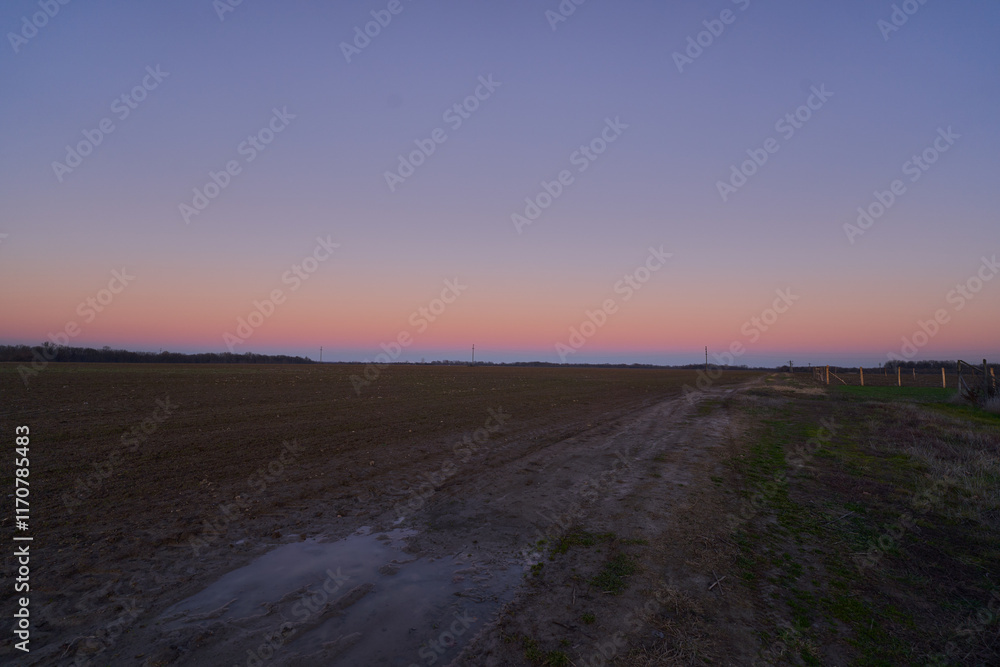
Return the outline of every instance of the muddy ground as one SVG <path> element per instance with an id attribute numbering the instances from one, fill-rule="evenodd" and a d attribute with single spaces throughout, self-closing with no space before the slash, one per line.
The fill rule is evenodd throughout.
<path id="1" fill-rule="evenodd" d="M 356 534 L 402 528 L 415 532 L 405 543 L 411 558 L 432 559 L 461 551 L 483 571 L 515 571 L 517 583 L 492 596 L 494 602 L 508 602 L 523 580 L 522 571 L 538 558 L 538 531 L 553 533 L 540 512 L 568 513 L 580 484 L 594 483 L 574 521 L 601 508 L 608 493 L 625 493 L 648 473 L 636 459 L 655 455 L 643 438 L 677 433 L 653 422 L 666 415 L 677 429 L 694 407 L 677 401 L 683 384 L 696 382 L 696 373 L 646 370 L 428 367 L 392 368 L 356 393 L 349 376 L 363 372 L 360 366 L 156 366 L 52 365 L 23 386 L 12 364 L 1 369 L 4 434 L 23 423 L 31 427 L 32 628 L 30 655 L 18 655 L 6 636 L 2 655 L 29 664 L 206 664 L 199 652 L 223 644 L 227 650 L 210 658 L 216 664 L 246 664 L 254 650 L 281 625 L 266 618 L 257 626 L 221 613 L 213 619 L 231 628 L 163 627 L 164 612 L 277 546 L 302 541 L 327 543 Z M 282 663 L 300 654 L 295 637 L 283 637 L 267 662 Z M 715 382 L 720 387 L 746 381 L 748 374 L 731 373 Z M 4 513 L 4 534 L 14 532 L 9 513 Z M 5 553 L 5 575 L 13 572 L 12 556 Z M 12 488 L 11 468 L 4 466 L 4 483 Z M 294 606 L 296 590 L 289 590 L 286 607 Z M 424 664 L 426 659 L 414 654 L 406 663 Z M 436 661 L 454 658 L 456 646 Z M 4 612 L 15 602 L 7 596 Z"/>
<path id="2" fill-rule="evenodd" d="M 728 373 L 691 394 L 695 372 L 651 370 L 415 367 L 392 369 L 356 394 L 349 379 L 360 367 L 162 367 L 71 365 L 47 368 L 26 391 L 9 368 L 0 369 L 4 434 L 23 422 L 32 427 L 32 652 L 24 657 L 6 637 L 0 657 L 23 664 L 344 665 L 996 664 L 1000 537 L 998 488 L 1000 419 L 956 403 L 945 391 L 819 387 L 806 375 Z"/>

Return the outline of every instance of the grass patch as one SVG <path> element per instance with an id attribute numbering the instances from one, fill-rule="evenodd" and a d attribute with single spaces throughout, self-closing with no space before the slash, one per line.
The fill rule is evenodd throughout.
<path id="1" fill-rule="evenodd" d="M 929 405 L 929 408 L 939 413 L 951 417 L 971 421 L 980 425 L 1000 427 L 1000 414 L 993 413 L 976 406 L 965 403 L 942 403 Z"/>
<path id="2" fill-rule="evenodd" d="M 730 539 L 738 548 L 731 567 L 751 596 L 760 616 L 778 624 L 758 631 L 763 646 L 783 627 L 792 628 L 797 638 L 785 657 L 796 664 L 1000 664 L 1000 648 L 988 640 L 989 630 L 961 637 L 958 629 L 978 612 L 981 617 L 996 586 L 993 573 L 1000 571 L 1000 502 L 995 491 L 1000 485 L 1000 417 L 967 405 L 946 402 L 954 389 L 838 386 L 830 390 L 839 400 L 819 402 L 797 397 L 773 404 L 746 396 L 746 412 L 753 421 L 748 445 L 731 462 L 744 503 Z M 786 457 L 817 436 L 820 420 L 833 420 L 836 431 L 795 467 Z M 950 641 L 960 652 L 944 656 Z"/>
<path id="3" fill-rule="evenodd" d="M 712 413 L 717 408 L 721 405 L 718 400 L 705 400 L 697 405 L 696 415 L 699 417 L 705 416 Z"/>
<path id="4" fill-rule="evenodd" d="M 890 401 L 929 402 L 945 402 L 951 400 L 956 394 L 958 390 L 936 387 L 891 387 L 879 386 L 865 387 L 849 385 L 831 385 L 830 388 L 835 396 L 856 398 L 867 400 Z"/>
<path id="5" fill-rule="evenodd" d="M 602 533 L 594 533 L 587 531 L 574 531 L 560 538 L 552 550 L 554 554 L 564 554 L 572 547 L 576 546 L 581 547 L 591 547 L 601 543 L 609 542 L 615 540 L 615 534 L 610 532 Z"/>
<path id="6" fill-rule="evenodd" d="M 524 651 L 525 659 L 534 664 L 543 667 L 568 667 L 571 663 L 567 654 L 560 650 L 543 651 L 539 646 L 538 641 L 527 636 L 521 637 L 521 644 Z"/>
<path id="7" fill-rule="evenodd" d="M 627 586 L 626 578 L 635 573 L 637 569 L 636 561 L 626 554 L 618 553 L 606 562 L 604 568 L 589 582 L 594 586 L 602 591 L 617 595 L 623 592 Z"/>

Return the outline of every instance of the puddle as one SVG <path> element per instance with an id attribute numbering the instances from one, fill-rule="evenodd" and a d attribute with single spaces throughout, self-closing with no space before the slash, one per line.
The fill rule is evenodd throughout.
<path id="1" fill-rule="evenodd" d="M 339 541 L 306 540 L 277 547 L 246 566 L 227 574 L 202 591 L 166 610 L 157 623 L 173 644 L 186 644 L 191 665 L 222 659 L 232 663 L 233 655 L 240 656 L 238 664 L 276 665 L 321 663 L 400 666 L 446 664 L 513 594 L 523 578 L 520 564 L 483 562 L 464 553 L 440 558 L 418 558 L 405 552 L 406 540 L 418 531 L 403 528 L 373 535 L 364 530 Z"/>

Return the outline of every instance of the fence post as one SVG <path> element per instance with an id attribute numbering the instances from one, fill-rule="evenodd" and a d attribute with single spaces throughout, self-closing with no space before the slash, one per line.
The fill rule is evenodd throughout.
<path id="1" fill-rule="evenodd" d="M 860 379 L 860 386 L 864 387 L 864 382 L 863 367 L 859 367 Z"/>
<path id="2" fill-rule="evenodd" d="M 946 381 L 945 368 L 941 367 L 942 388 L 946 388 Z"/>
<path id="3" fill-rule="evenodd" d="M 989 395 L 989 382 L 988 367 L 987 360 L 983 358 L 983 392 L 984 398 Z"/>
<path id="4" fill-rule="evenodd" d="M 915 379 L 915 367 L 914 367 L 910 370 L 912 370 L 912 374 L 914 381 Z"/>
<path id="5" fill-rule="evenodd" d="M 829 365 L 827 365 L 826 368 L 826 384 L 829 385 L 829 380 L 830 376 Z"/>
<path id="6" fill-rule="evenodd" d="M 901 370 L 900 366 L 897 365 L 897 386 L 901 387 Z"/>

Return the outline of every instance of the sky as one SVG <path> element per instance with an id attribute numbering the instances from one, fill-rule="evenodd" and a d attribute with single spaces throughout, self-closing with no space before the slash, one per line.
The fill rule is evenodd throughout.
<path id="1" fill-rule="evenodd" d="M 0 342 L 162 350 L 299 354 L 329 361 L 452 359 L 513 360 L 682 364 L 703 361 L 743 364 L 875 364 L 891 359 L 995 359 L 1000 351 L 1000 241 L 995 180 L 1000 170 L 1000 4 L 983 0 L 876 1 L 730 0 L 672 2 L 589 0 L 290 2 L 186 0 L 171 3 L 11 1 L 0 4 L 0 133 Z"/>

